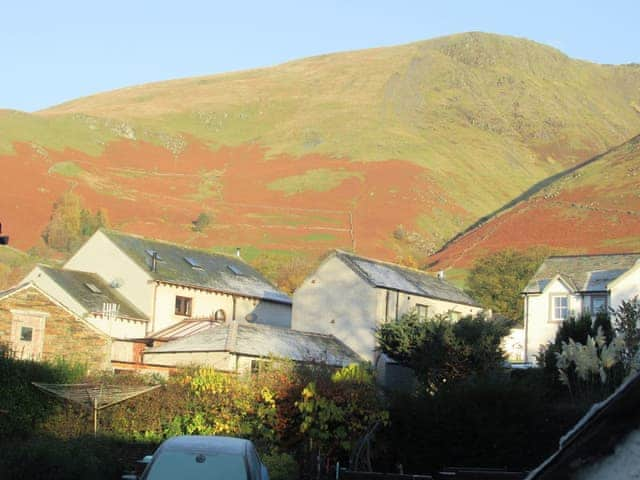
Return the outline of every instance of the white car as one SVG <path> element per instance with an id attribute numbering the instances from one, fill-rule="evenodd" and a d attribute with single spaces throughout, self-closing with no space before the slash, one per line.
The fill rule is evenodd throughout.
<path id="1" fill-rule="evenodd" d="M 218 436 L 179 436 L 168 439 L 161 444 L 151 458 L 147 466 L 139 479 L 144 480 L 260 480 L 270 480 L 266 466 L 262 463 L 252 442 L 246 439 Z M 133 475 L 127 475 L 122 478 L 130 480 L 139 478 Z"/>

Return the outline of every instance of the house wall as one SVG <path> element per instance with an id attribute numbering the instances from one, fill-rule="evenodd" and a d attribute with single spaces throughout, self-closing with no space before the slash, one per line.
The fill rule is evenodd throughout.
<path id="1" fill-rule="evenodd" d="M 11 336 L 12 324 L 17 316 L 15 312 L 19 312 L 25 316 L 33 315 L 44 319 L 42 335 L 42 351 L 36 360 L 48 361 L 63 358 L 69 361 L 74 361 L 86 363 L 91 371 L 107 369 L 110 367 L 111 339 L 107 336 L 97 331 L 85 322 L 52 301 L 36 289 L 32 287 L 28 287 L 0 300 L 0 342 L 14 344 Z"/>
<path id="2" fill-rule="evenodd" d="M 627 301 L 632 299 L 636 296 L 640 296 L 640 264 L 636 264 L 636 266 L 632 267 L 625 275 L 613 283 L 611 290 L 611 307 L 615 309 L 620 306 L 623 300 Z"/>
<path id="3" fill-rule="evenodd" d="M 217 310 L 222 309 L 225 313 L 226 320 L 231 321 L 233 317 L 235 297 L 235 317 L 240 323 L 245 323 L 247 314 L 253 313 L 256 317 L 255 323 L 263 323 L 277 326 L 290 327 L 291 323 L 291 306 L 278 303 L 221 293 L 167 284 L 159 284 L 157 288 L 154 331 L 159 331 L 185 319 L 192 318 L 209 318 L 214 315 Z M 192 298 L 191 316 L 187 317 L 175 314 L 175 308 L 176 296 Z"/>
<path id="4" fill-rule="evenodd" d="M 428 306 L 428 317 L 441 314 L 444 315 L 452 311 L 459 313 L 461 317 L 472 315 L 482 312 L 483 308 L 465 305 L 427 297 L 390 290 L 382 288 L 376 288 L 376 294 L 377 300 L 376 317 L 378 324 L 388 321 L 394 321 L 416 309 L 417 304 Z M 398 306 L 396 315 L 396 302 Z"/>
<path id="5" fill-rule="evenodd" d="M 329 258 L 311 275 L 306 279 L 293 295 L 293 305 L 292 328 L 298 330 L 328 334 L 332 334 L 366 360 L 374 361 L 375 339 L 373 333 L 376 327 L 379 312 L 376 290 L 355 273 L 338 258 L 334 256 Z"/>
<path id="6" fill-rule="evenodd" d="M 233 372 L 236 368 L 236 356 L 227 352 L 193 352 L 157 353 L 143 352 L 143 359 L 144 363 L 149 364 L 171 366 L 183 366 L 198 365 L 209 366 L 219 370 Z"/>
<path id="7" fill-rule="evenodd" d="M 525 308 L 526 322 L 526 361 L 533 363 L 537 362 L 535 357 L 539 352 L 541 346 L 546 344 L 554 339 L 558 328 L 562 322 L 551 320 L 551 298 L 555 295 L 567 295 L 569 298 L 569 316 L 575 316 L 581 314 L 582 310 L 582 300 L 580 296 L 571 294 L 567 288 L 561 281 L 554 279 L 545 289 L 541 294 L 531 295 L 527 295 L 525 299 L 526 304 Z"/>
<path id="8" fill-rule="evenodd" d="M 125 254 L 101 231 L 97 231 L 67 262 L 63 268 L 99 274 L 98 275 L 109 284 L 116 279 L 124 281 L 118 289 L 119 293 L 150 318 L 152 318 L 153 296 L 154 285 L 151 281 L 151 277 L 148 273 Z"/>
<path id="9" fill-rule="evenodd" d="M 79 317 L 86 320 L 106 334 L 118 338 L 140 338 L 145 336 L 147 326 L 147 322 L 120 318 L 112 320 L 107 320 L 101 315 L 97 316 L 88 311 L 43 271 L 40 267 L 36 267 L 24 278 L 23 283 L 32 282 L 54 299 L 69 309 Z"/>

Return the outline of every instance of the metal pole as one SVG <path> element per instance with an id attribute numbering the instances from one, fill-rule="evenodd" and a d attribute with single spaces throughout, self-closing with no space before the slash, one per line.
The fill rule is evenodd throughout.
<path id="1" fill-rule="evenodd" d="M 97 419 L 98 421 L 97 395 L 93 400 L 93 410 L 94 430 L 94 437 L 97 436 Z"/>

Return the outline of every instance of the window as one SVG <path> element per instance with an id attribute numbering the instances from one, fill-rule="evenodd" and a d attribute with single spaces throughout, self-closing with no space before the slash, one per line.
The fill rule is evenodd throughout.
<path id="1" fill-rule="evenodd" d="M 176 296 L 175 307 L 175 314 L 185 316 L 191 316 L 192 303 L 192 299 L 188 297 Z"/>
<path id="2" fill-rule="evenodd" d="M 450 310 L 448 313 L 450 321 L 455 322 L 457 322 L 461 317 L 461 313 L 453 310 Z"/>
<path id="3" fill-rule="evenodd" d="M 22 326 L 20 332 L 20 340 L 23 341 L 30 342 L 32 341 L 33 333 L 33 328 L 29 327 L 26 327 Z"/>
<path id="4" fill-rule="evenodd" d="M 590 312 L 594 315 L 601 312 L 606 312 L 607 307 L 606 296 L 590 296 Z"/>
<path id="5" fill-rule="evenodd" d="M 561 321 L 565 320 L 568 316 L 569 310 L 569 300 L 567 296 L 553 296 L 551 308 L 552 308 L 552 317 L 551 315 L 553 321 Z"/>
<path id="6" fill-rule="evenodd" d="M 420 320 L 426 320 L 427 318 L 428 310 L 428 306 L 426 305 L 417 304 L 416 307 L 418 318 Z"/>
<path id="7" fill-rule="evenodd" d="M 92 283 L 85 283 L 85 286 L 93 293 L 98 294 L 102 293 L 102 292 L 99 287 Z"/>
<path id="8" fill-rule="evenodd" d="M 239 269 L 237 266 L 229 264 L 228 266 L 227 264 L 227 268 L 236 275 L 242 276 L 243 274 Z"/>
<path id="9" fill-rule="evenodd" d="M 186 262 L 194 269 L 204 270 L 203 269 L 203 267 L 199 264 L 197 260 L 191 257 L 183 257 Z"/>

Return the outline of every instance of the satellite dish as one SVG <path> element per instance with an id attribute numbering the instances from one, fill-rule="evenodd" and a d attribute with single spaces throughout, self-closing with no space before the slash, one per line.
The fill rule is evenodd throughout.
<path id="1" fill-rule="evenodd" d="M 111 281 L 110 286 L 115 289 L 116 288 L 123 286 L 124 282 L 123 278 L 117 277 Z"/>

